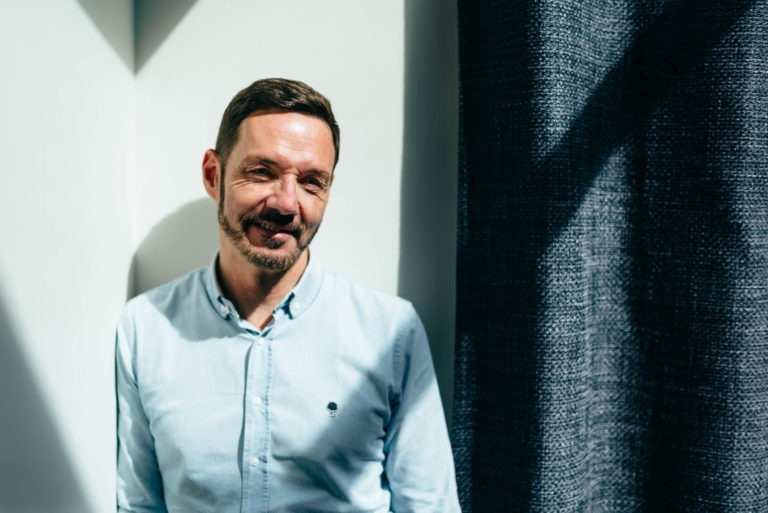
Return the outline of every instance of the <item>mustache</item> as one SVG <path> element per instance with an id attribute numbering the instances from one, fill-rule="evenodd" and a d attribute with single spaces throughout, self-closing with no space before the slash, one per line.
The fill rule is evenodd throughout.
<path id="1" fill-rule="evenodd" d="M 287 232 L 297 238 L 304 232 L 304 226 L 300 223 L 294 221 L 295 216 L 292 214 L 282 214 L 276 210 L 271 209 L 263 211 L 259 214 L 251 212 L 244 214 L 239 221 L 244 232 L 251 225 L 261 226 L 266 229 L 272 230 L 276 227 L 283 232 Z"/>

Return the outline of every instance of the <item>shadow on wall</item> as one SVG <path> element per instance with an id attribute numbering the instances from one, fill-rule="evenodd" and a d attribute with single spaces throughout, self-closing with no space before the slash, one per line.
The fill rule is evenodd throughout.
<path id="1" fill-rule="evenodd" d="M 71 463 L 63 447 L 62 441 L 21 348 L 21 342 L 10 321 L 10 315 L 0 296 L 0 511 L 12 513 L 87 513 L 91 511 L 87 504 L 83 491 L 76 477 Z"/>
<path id="2" fill-rule="evenodd" d="M 107 42 L 130 70 L 137 74 L 198 0 L 124 0 L 120 2 L 105 2 L 101 0 L 78 0 L 78 2 Z"/>
<path id="3" fill-rule="evenodd" d="M 142 68 L 193 6 L 197 0 L 134 0 L 134 39 L 135 73 L 140 72 Z"/>
<path id="4" fill-rule="evenodd" d="M 456 272 L 456 209 L 458 162 L 458 55 L 456 0 L 421 0 L 405 3 L 405 50 L 404 130 L 401 196 L 400 252 L 398 294 L 412 301 L 420 315 L 428 332 L 442 398 L 450 428 L 452 414 Z"/>
<path id="5" fill-rule="evenodd" d="M 129 70 L 134 71 L 134 27 L 133 0 L 128 0 L 105 2 L 101 0 L 78 0 L 78 2 L 93 24 L 102 36 Z"/>
<path id="6" fill-rule="evenodd" d="M 215 203 L 206 197 L 188 203 L 163 219 L 151 229 L 134 254 L 131 264 L 127 287 L 127 297 L 131 298 L 140 293 L 167 282 L 189 271 L 209 264 L 218 247 L 216 211 Z"/>

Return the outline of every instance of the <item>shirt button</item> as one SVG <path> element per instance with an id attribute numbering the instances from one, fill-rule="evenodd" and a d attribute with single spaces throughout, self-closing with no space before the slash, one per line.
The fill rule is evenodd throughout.
<path id="1" fill-rule="evenodd" d="M 293 308 L 297 310 L 300 310 L 302 307 L 301 303 L 297 302 L 293 302 L 292 305 Z"/>
<path id="2" fill-rule="evenodd" d="M 257 406 L 257 407 L 262 405 L 262 398 L 257 396 L 253 401 L 254 405 Z"/>
<path id="3" fill-rule="evenodd" d="M 230 312 L 229 308 L 228 307 L 224 305 L 220 305 L 219 310 L 221 314 L 225 316 L 229 314 Z"/>
<path id="4" fill-rule="evenodd" d="M 255 456 L 250 459 L 250 463 L 252 467 L 254 467 L 258 466 L 259 460 L 256 456 Z"/>

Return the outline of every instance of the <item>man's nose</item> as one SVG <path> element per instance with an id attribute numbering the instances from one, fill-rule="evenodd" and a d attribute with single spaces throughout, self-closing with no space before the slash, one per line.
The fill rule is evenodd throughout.
<path id="1" fill-rule="evenodd" d="M 267 202 L 267 206 L 276 210 L 283 215 L 295 215 L 298 211 L 297 189 L 298 185 L 296 177 L 291 175 L 284 176 L 274 184 L 274 190 Z"/>

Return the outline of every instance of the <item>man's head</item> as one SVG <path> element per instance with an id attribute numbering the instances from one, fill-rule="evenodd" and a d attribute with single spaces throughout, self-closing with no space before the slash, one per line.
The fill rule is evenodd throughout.
<path id="1" fill-rule="evenodd" d="M 339 161 L 340 131 L 327 98 L 303 82 L 279 78 L 269 78 L 256 81 L 236 94 L 225 110 L 220 125 L 215 150 L 225 164 L 232 150 L 237 142 L 241 123 L 253 113 L 273 111 L 302 113 L 323 120 L 331 130 L 335 152 L 334 165 Z"/>
<path id="2" fill-rule="evenodd" d="M 303 83 L 279 79 L 259 80 L 236 95 L 224 113 L 215 150 L 207 150 L 203 163 L 203 177 L 207 192 L 218 204 L 221 251 L 239 255 L 252 264 L 262 269 L 283 273 L 293 266 L 308 246 L 320 225 L 328 197 L 338 156 L 339 132 L 328 101 L 321 95 Z"/>

